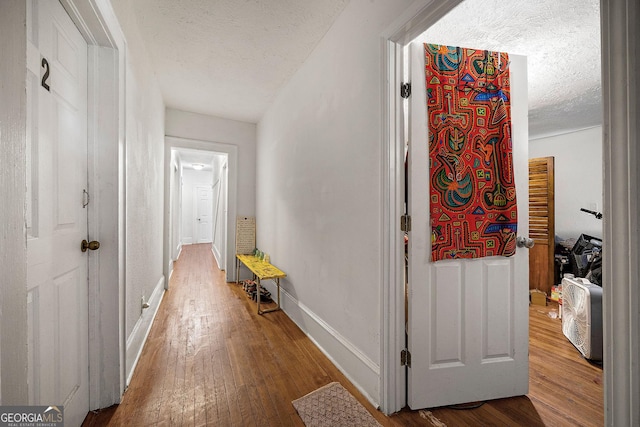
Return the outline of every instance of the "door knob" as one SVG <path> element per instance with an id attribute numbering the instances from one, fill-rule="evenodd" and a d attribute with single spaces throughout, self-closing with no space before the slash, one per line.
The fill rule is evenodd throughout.
<path id="1" fill-rule="evenodd" d="M 523 247 L 529 249 L 533 247 L 535 243 L 533 239 L 526 237 L 518 236 L 516 241 L 518 247 Z"/>
<path id="2" fill-rule="evenodd" d="M 89 242 L 87 240 L 83 240 L 81 244 L 81 248 L 82 252 L 86 252 L 88 250 L 95 250 L 99 249 L 100 245 L 101 244 L 97 241 L 93 241 Z"/>

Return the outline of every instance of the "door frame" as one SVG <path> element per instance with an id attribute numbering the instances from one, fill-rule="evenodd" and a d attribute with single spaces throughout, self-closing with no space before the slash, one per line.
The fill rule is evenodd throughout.
<path id="1" fill-rule="evenodd" d="M 89 319 L 89 404 L 91 408 L 105 407 L 118 402 L 124 390 L 124 309 L 124 253 L 119 250 L 124 247 L 124 113 L 124 39 L 108 0 L 59 0 L 87 42 L 89 66 L 89 88 L 88 148 L 93 158 L 109 155 L 103 162 L 89 165 L 89 182 L 92 186 L 94 204 L 89 211 L 90 233 L 113 246 L 100 251 L 99 260 L 100 268 L 89 279 L 90 294 Z M 15 168 L 2 176 L 3 183 L 8 176 L 13 184 L 10 191 L 3 192 L 8 208 L 0 215 L 8 226 L 1 233 L 7 238 L 6 253 L 2 253 L 2 260 L 11 260 L 7 270 L 8 281 L 0 293 L 2 328 L 0 359 L 2 363 L 2 404 L 23 404 L 28 400 L 27 295 L 27 259 L 25 231 L 26 173 L 26 110 L 32 106 L 27 100 L 25 91 L 27 36 L 25 25 L 27 14 L 27 2 L 7 2 L 2 5 L 3 26 L 4 47 L 9 46 L 0 73 L 10 84 L 3 88 L 2 93 L 10 95 L 1 109 L 8 119 L 1 130 L 10 130 L 3 137 L 7 142 L 7 152 L 3 151 L 0 158 L 15 163 Z M 109 207 L 115 216 L 98 216 L 98 206 Z M 100 298 L 92 299 L 99 292 Z M 96 181 L 97 174 L 102 178 Z"/>
<path id="2" fill-rule="evenodd" d="M 170 234 L 171 228 L 171 205 L 173 196 L 171 181 L 171 149 L 192 149 L 217 153 L 227 154 L 227 227 L 226 234 L 227 238 L 225 259 L 226 263 L 225 277 L 227 282 L 235 282 L 235 257 L 228 254 L 235 254 L 235 233 L 228 232 L 235 229 L 237 210 L 238 146 L 215 142 L 177 137 L 165 134 L 165 163 L 164 241 L 163 270 L 165 277 L 169 278 L 173 270 L 173 260 L 171 256 L 172 238 Z M 169 289 L 169 280 L 165 280 L 165 289 Z"/>
<path id="3" fill-rule="evenodd" d="M 383 412 L 388 414 L 400 411 L 406 404 L 406 387 L 407 383 L 405 369 L 400 360 L 401 351 L 406 348 L 405 339 L 404 247 L 404 233 L 400 229 L 400 218 L 403 214 L 405 187 L 403 102 L 400 93 L 400 86 L 404 77 L 404 67 L 403 50 L 406 45 L 458 5 L 463 0 L 444 0 L 439 2 L 414 1 L 382 35 L 383 59 L 383 146 L 383 193 L 382 214 L 383 222 L 382 245 L 383 251 L 381 300 L 381 346 L 380 405 Z"/>
<path id="4" fill-rule="evenodd" d="M 605 425 L 640 425 L 640 375 L 628 375 L 640 366 L 640 286 L 640 240 L 637 235 L 640 225 L 639 205 L 640 201 L 640 175 L 637 167 L 640 162 L 640 150 L 637 145 L 640 134 L 640 122 L 636 119 L 640 108 L 640 77 L 636 72 L 640 64 L 637 53 L 640 41 L 640 29 L 636 24 L 640 18 L 640 7 L 636 0 L 600 0 L 602 60 L 603 130 L 603 188 L 604 200 L 603 235 L 603 282 L 612 285 L 603 287 L 604 371 Z"/>
<path id="5" fill-rule="evenodd" d="M 101 242 L 101 248 L 89 260 L 89 404 L 91 409 L 103 408 L 119 402 L 126 385 L 125 359 L 126 355 L 125 304 L 126 217 L 125 212 L 126 189 L 125 85 L 125 63 L 126 41 L 111 5 L 107 0 L 59 0 L 87 42 L 88 46 L 88 185 L 91 197 L 88 209 L 89 226 L 88 235 Z"/>
<path id="6" fill-rule="evenodd" d="M 640 64 L 634 53 L 638 48 L 640 30 L 633 23 L 640 19 L 640 9 L 633 0 L 610 1 L 602 0 L 601 5 L 601 46 L 616 46 L 616 49 L 602 49 L 602 88 L 604 108 L 603 132 L 604 232 L 603 281 L 612 284 L 603 294 L 604 349 L 604 396 L 606 425 L 631 425 L 640 423 L 640 378 L 628 375 L 633 366 L 640 366 L 640 317 L 636 308 L 640 303 L 640 290 L 636 285 L 640 280 L 640 239 L 634 238 L 640 225 L 640 189 L 637 185 L 640 179 L 636 166 L 640 161 L 640 151 L 635 144 L 640 132 L 640 124 L 631 113 L 639 111 L 640 79 L 633 72 Z M 383 251 L 381 300 L 381 363 L 380 390 L 381 410 L 386 413 L 398 412 L 404 406 L 406 381 L 404 369 L 400 363 L 400 352 L 405 348 L 403 248 L 403 235 L 399 226 L 403 208 L 404 182 L 404 142 L 401 99 L 399 92 L 403 76 L 402 50 L 405 45 L 458 5 L 463 0 L 446 0 L 439 2 L 414 1 L 396 21 L 381 35 L 383 70 L 382 92 L 383 154 L 382 211 L 383 224 L 382 243 Z M 613 85 L 621 79 L 628 81 L 628 85 Z M 613 188 L 622 196 L 614 197 Z"/>

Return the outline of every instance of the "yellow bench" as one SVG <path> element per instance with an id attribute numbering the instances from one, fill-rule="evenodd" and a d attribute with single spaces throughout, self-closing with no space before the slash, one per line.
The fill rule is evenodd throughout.
<path id="1" fill-rule="evenodd" d="M 253 255 L 243 254 L 236 254 L 236 273 L 237 283 L 239 283 L 239 272 L 241 264 L 243 264 L 252 272 L 256 279 L 257 283 L 257 306 L 258 314 L 266 313 L 278 310 L 280 309 L 280 278 L 286 277 L 286 274 L 279 269 L 268 262 L 264 261 Z M 261 280 L 273 280 L 277 286 L 277 306 L 273 308 L 262 310 L 260 308 L 261 303 L 260 292 L 260 284 Z"/>

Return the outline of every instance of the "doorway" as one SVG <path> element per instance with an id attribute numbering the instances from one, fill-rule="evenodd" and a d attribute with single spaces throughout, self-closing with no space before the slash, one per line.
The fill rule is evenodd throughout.
<path id="1" fill-rule="evenodd" d="M 170 178 L 171 186 L 170 227 L 172 260 L 176 260 L 183 244 L 209 244 L 220 268 L 224 270 L 224 261 L 226 257 L 226 232 L 221 232 L 220 228 L 225 226 L 227 221 L 227 198 L 228 176 L 227 172 L 228 154 L 210 151 L 187 149 L 171 149 L 171 174 Z"/>
<path id="2" fill-rule="evenodd" d="M 173 262 L 178 259 L 183 244 L 195 244 L 200 243 L 209 245 L 219 268 L 225 272 L 227 281 L 235 281 L 234 256 L 235 234 L 229 231 L 235 229 L 237 174 L 237 147 L 213 142 L 170 137 L 166 137 L 165 148 L 166 169 L 165 180 L 165 273 L 169 278 L 173 268 Z"/>
<path id="3" fill-rule="evenodd" d="M 397 224 L 402 213 L 403 178 L 400 173 L 404 159 L 402 145 L 391 143 L 385 159 L 388 170 L 385 177 L 385 216 L 388 221 L 385 231 L 385 259 L 384 272 L 391 285 L 385 285 L 382 292 L 384 300 L 382 309 L 384 342 L 383 353 L 385 368 L 381 381 L 382 409 L 386 412 L 401 409 L 403 400 L 397 397 L 404 394 L 403 372 L 400 368 L 400 351 L 403 347 L 404 321 L 403 291 L 401 287 L 393 285 L 402 283 L 403 244 L 401 231 Z M 425 6 L 416 5 L 406 10 L 405 14 L 385 35 L 385 71 L 387 84 L 385 94 L 386 119 L 385 136 L 389 141 L 401 141 L 400 86 L 402 74 L 402 47 L 462 2 L 453 0 Z M 610 147 L 605 146 L 604 164 L 605 168 L 604 181 L 609 187 L 614 183 L 624 189 L 629 189 L 629 174 L 613 174 L 608 166 L 619 164 L 624 169 L 632 160 L 623 156 L 633 145 L 630 135 L 617 129 L 627 129 L 629 122 L 626 112 L 633 105 L 627 95 L 612 91 L 609 85 L 612 76 L 629 66 L 630 57 L 615 57 L 603 50 L 603 63 L 609 64 L 603 71 L 605 110 L 603 132 Z M 628 399 L 624 405 L 614 407 L 612 397 L 619 394 L 629 399 L 629 393 L 623 386 L 625 375 L 630 365 L 627 359 L 612 356 L 625 354 L 631 343 L 628 338 L 637 336 L 637 330 L 622 320 L 618 321 L 613 317 L 613 304 L 619 302 L 624 306 L 623 295 L 636 294 L 629 286 L 628 276 L 637 274 L 637 266 L 632 266 L 631 270 L 623 266 L 629 261 L 610 253 L 604 261 L 622 268 L 609 270 L 609 278 L 620 277 L 610 281 L 623 288 L 619 292 L 619 298 L 612 296 L 611 302 L 605 307 L 605 330 L 615 331 L 612 335 L 621 338 L 620 343 L 612 346 L 609 352 L 611 373 L 605 375 L 605 381 L 609 388 L 605 396 L 608 420 L 614 418 L 608 411 L 614 411 L 621 420 L 625 417 Z M 601 18 L 604 42 L 613 38 L 620 41 L 627 52 L 631 50 L 636 31 L 632 28 L 614 25 L 615 18 L 628 23 L 632 19 L 620 11 L 624 6 L 605 5 Z M 636 216 L 627 204 L 604 195 L 605 220 L 605 234 L 616 232 L 621 236 L 628 236 L 630 232 L 628 218 Z M 609 242 L 609 248 L 622 254 L 629 248 L 629 241 L 625 239 L 619 242 Z M 607 211 L 614 215 L 620 222 L 606 219 Z M 614 393 L 614 379 L 621 384 Z M 607 327 L 607 322 L 615 324 L 617 328 Z M 623 127 L 612 127 L 617 122 Z M 617 360 L 615 369 L 612 361 Z M 613 115 L 607 108 L 617 113 Z M 614 141 L 613 135 L 620 137 Z"/>

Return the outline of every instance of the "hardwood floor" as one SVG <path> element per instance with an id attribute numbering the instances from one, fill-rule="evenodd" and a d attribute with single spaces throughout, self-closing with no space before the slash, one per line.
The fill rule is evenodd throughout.
<path id="1" fill-rule="evenodd" d="M 530 307 L 530 392 L 527 396 L 489 401 L 474 409 L 439 408 L 420 411 L 405 410 L 388 417 L 374 408 L 282 311 L 257 316 L 254 302 L 247 298 L 241 285 L 224 282 L 224 273 L 217 269 L 208 245 L 185 246 L 174 272 L 132 379 L 120 405 L 88 414 L 83 426 L 142 426 L 161 425 L 192 426 L 304 426 L 290 402 L 332 381 L 338 381 L 358 399 L 383 426 L 603 426 L 602 370 L 585 361 L 561 333 L 560 319 L 551 319 L 547 313 L 555 307 Z"/>

